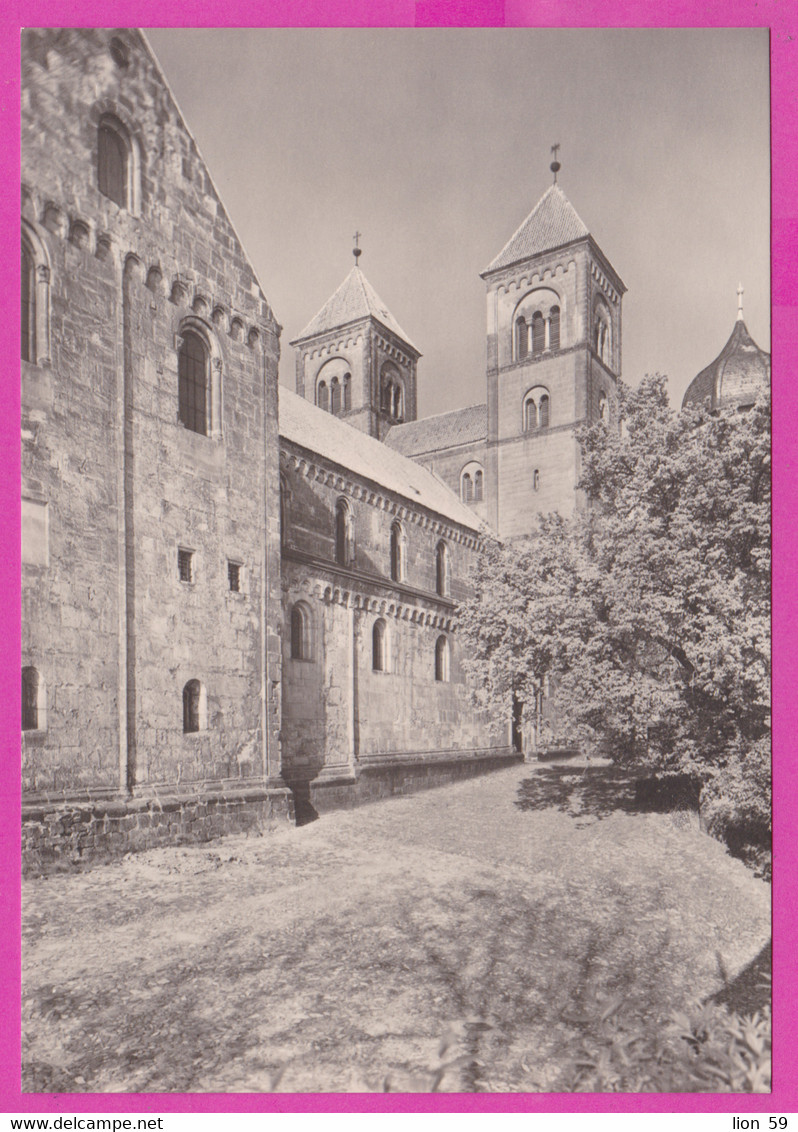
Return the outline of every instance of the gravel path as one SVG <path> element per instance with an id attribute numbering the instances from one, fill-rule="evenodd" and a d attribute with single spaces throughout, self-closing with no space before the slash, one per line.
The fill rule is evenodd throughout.
<path id="1" fill-rule="evenodd" d="M 232 837 L 201 846 L 148 851 L 83 873 L 27 881 L 24 890 L 24 1090 L 33 1092 L 418 1091 L 430 1088 L 445 1043 L 444 1061 L 466 1050 L 484 1062 L 479 1088 L 533 1091 L 556 1089 L 564 1066 L 575 1055 L 590 1011 L 611 996 L 623 996 L 625 1012 L 646 1025 L 718 989 L 756 957 L 770 936 L 769 888 L 698 829 L 689 815 L 638 813 L 623 781 L 612 770 L 521 766 L 443 788 L 330 815 L 302 828 L 287 827 L 260 837 Z M 473 1088 L 456 1064 L 441 1077 L 442 1089 Z"/>

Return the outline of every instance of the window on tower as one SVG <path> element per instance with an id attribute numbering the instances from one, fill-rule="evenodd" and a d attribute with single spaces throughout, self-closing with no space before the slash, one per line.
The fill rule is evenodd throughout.
<path id="1" fill-rule="evenodd" d="M 551 402 L 548 390 L 540 386 L 532 389 L 526 394 L 523 404 L 523 431 L 530 432 L 546 429 L 550 426 L 550 414 Z"/>

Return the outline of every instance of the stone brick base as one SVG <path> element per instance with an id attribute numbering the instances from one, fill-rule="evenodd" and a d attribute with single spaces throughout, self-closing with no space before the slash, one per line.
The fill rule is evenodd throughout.
<path id="1" fill-rule="evenodd" d="M 410 794 L 420 790 L 446 785 L 458 780 L 485 774 L 523 761 L 522 756 L 508 747 L 487 752 L 439 754 L 433 758 L 423 755 L 384 756 L 363 762 L 351 776 L 336 778 L 319 778 L 309 781 L 288 783 L 294 791 L 298 824 L 311 820 L 316 814 L 344 808 L 352 808 L 360 804 L 394 796 Z"/>
<path id="2" fill-rule="evenodd" d="M 217 787 L 149 796 L 118 797 L 102 799 L 47 799 L 22 801 L 22 865 L 24 874 L 39 874 L 78 868 L 133 851 L 161 846 L 203 842 L 225 834 L 259 829 L 294 820 L 293 796 L 287 787 L 261 785 L 245 787 L 221 785 Z"/>

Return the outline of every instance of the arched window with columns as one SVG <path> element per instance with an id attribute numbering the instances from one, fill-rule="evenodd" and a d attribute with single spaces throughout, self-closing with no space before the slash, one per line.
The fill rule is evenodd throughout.
<path id="1" fill-rule="evenodd" d="M 525 395 L 522 416 L 524 432 L 530 432 L 548 428 L 550 424 L 551 401 L 548 390 L 543 387 L 539 386 L 532 389 Z"/>
<path id="2" fill-rule="evenodd" d="M 342 404 L 341 393 L 341 385 L 337 377 L 333 377 L 331 381 L 330 394 L 330 410 L 332 414 L 337 415 L 340 413 Z"/>
<path id="3" fill-rule="evenodd" d="M 559 350 L 562 346 L 562 315 L 565 299 L 551 286 L 538 286 L 524 294 L 515 306 L 512 325 L 514 338 L 512 346 L 514 360 L 520 361 L 539 357 L 549 351 Z"/>
<path id="4" fill-rule="evenodd" d="M 329 411 L 329 390 L 325 380 L 318 381 L 317 390 L 317 406 L 324 411 Z"/>
<path id="5" fill-rule="evenodd" d="M 532 353 L 536 356 L 542 354 L 544 350 L 545 338 L 545 324 L 543 314 L 539 311 L 535 311 L 532 320 Z"/>
<path id="6" fill-rule="evenodd" d="M 558 306 L 551 307 L 549 315 L 549 347 L 552 351 L 560 349 L 560 310 Z"/>
<path id="7" fill-rule="evenodd" d="M 528 338 L 529 330 L 526 320 L 522 315 L 516 321 L 516 356 L 517 360 L 522 360 L 527 356 L 529 349 L 529 342 Z"/>

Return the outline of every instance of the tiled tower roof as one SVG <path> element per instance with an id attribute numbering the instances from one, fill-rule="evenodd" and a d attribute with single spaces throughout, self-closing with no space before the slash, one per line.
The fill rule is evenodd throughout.
<path id="1" fill-rule="evenodd" d="M 552 184 L 501 251 L 481 274 L 485 275 L 540 253 L 588 236 L 588 229 L 558 185 Z"/>
<path id="2" fill-rule="evenodd" d="M 357 265 L 356 265 L 322 308 L 304 329 L 290 344 L 293 345 L 304 340 L 370 316 L 379 322 L 418 354 L 418 350 L 396 321 Z"/>
<path id="3" fill-rule="evenodd" d="M 709 400 L 710 410 L 741 407 L 753 404 L 759 391 L 770 386 L 771 355 L 760 349 L 751 337 L 742 318 L 738 317 L 731 335 L 718 357 L 695 377 L 689 386 L 683 398 L 682 407 L 691 404 L 702 404 Z"/>

